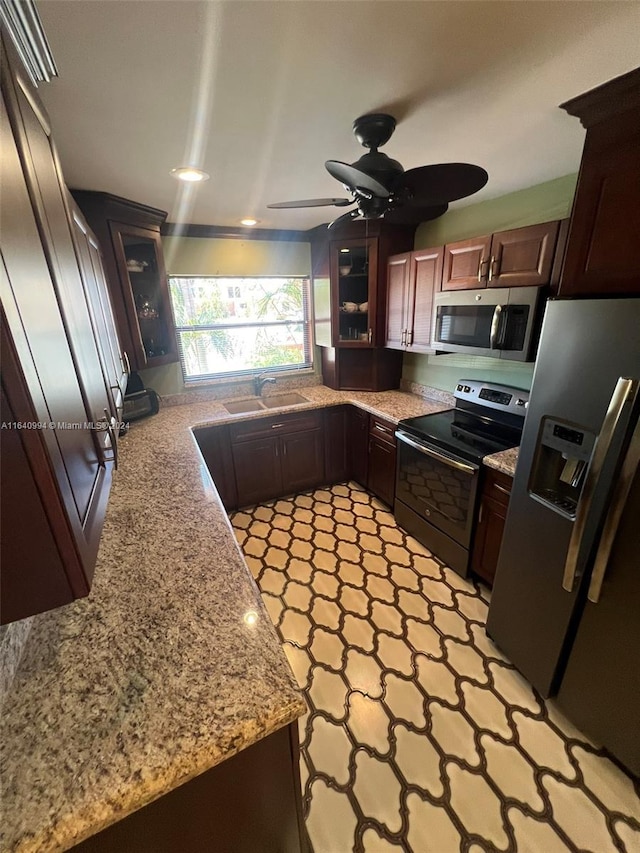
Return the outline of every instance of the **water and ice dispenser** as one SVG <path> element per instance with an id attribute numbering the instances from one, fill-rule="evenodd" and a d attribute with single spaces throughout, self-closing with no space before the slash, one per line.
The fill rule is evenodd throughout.
<path id="1" fill-rule="evenodd" d="M 572 423 L 548 417 L 543 417 L 530 477 L 529 490 L 532 497 L 571 519 L 575 518 L 576 509 L 596 439 L 595 434 Z"/>

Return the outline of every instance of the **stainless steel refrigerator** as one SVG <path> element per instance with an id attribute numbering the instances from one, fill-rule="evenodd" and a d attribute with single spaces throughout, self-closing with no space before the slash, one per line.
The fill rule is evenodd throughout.
<path id="1" fill-rule="evenodd" d="M 558 704 L 583 732 L 608 749 L 635 774 L 640 774 L 640 414 L 640 298 L 550 301 L 547 307 L 487 623 L 488 633 L 522 673 L 546 697 L 557 693 Z"/>

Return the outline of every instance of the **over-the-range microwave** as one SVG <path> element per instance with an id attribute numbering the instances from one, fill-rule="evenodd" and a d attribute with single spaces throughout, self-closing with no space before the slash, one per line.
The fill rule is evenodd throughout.
<path id="1" fill-rule="evenodd" d="M 541 287 L 516 287 L 512 288 L 490 288 L 479 290 L 448 291 L 437 294 L 435 300 L 432 333 L 432 345 L 436 352 L 458 353 L 522 361 L 535 360 L 535 346 L 540 324 L 540 314 L 544 307 Z"/>

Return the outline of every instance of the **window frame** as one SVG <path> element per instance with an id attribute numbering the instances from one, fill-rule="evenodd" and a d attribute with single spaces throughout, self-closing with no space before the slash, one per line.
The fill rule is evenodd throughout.
<path id="1" fill-rule="evenodd" d="M 313 331 L 314 327 L 313 306 L 311 295 L 311 275 L 244 275 L 240 276 L 195 274 L 168 274 L 169 293 L 175 325 L 177 348 L 184 384 L 228 381 L 232 381 L 236 378 L 248 377 L 264 373 L 313 372 L 315 368 L 314 361 L 314 346 Z M 199 279 L 222 280 L 232 282 L 270 280 L 276 279 L 302 281 L 303 318 L 299 321 L 303 327 L 303 348 L 305 359 L 304 363 L 253 367 L 233 371 L 193 375 L 187 374 L 186 365 L 181 339 L 181 332 L 220 331 L 229 329 L 282 327 L 292 325 L 292 320 L 271 321 L 223 322 L 212 324 L 204 324 L 185 326 L 178 324 L 171 291 L 171 282 L 175 279 Z M 227 286 L 234 288 L 238 285 L 234 283 Z M 232 299 L 239 298 L 234 295 Z"/>

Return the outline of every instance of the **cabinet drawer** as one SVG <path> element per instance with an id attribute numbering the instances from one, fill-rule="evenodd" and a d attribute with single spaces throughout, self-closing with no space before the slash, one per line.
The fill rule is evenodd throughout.
<path id="1" fill-rule="evenodd" d="M 395 436 L 396 424 L 390 421 L 375 415 L 371 415 L 370 420 L 369 431 L 371 435 L 395 445 Z"/>
<path id="2" fill-rule="evenodd" d="M 230 437 L 232 443 L 236 443 L 276 435 L 321 428 L 322 423 L 320 411 L 306 411 L 299 413 L 261 418 L 230 425 Z"/>
<path id="3" fill-rule="evenodd" d="M 485 479 L 483 490 L 483 495 L 496 501 L 506 507 L 508 505 L 511 491 L 513 484 L 513 478 L 508 475 L 493 469 L 487 469 Z"/>

